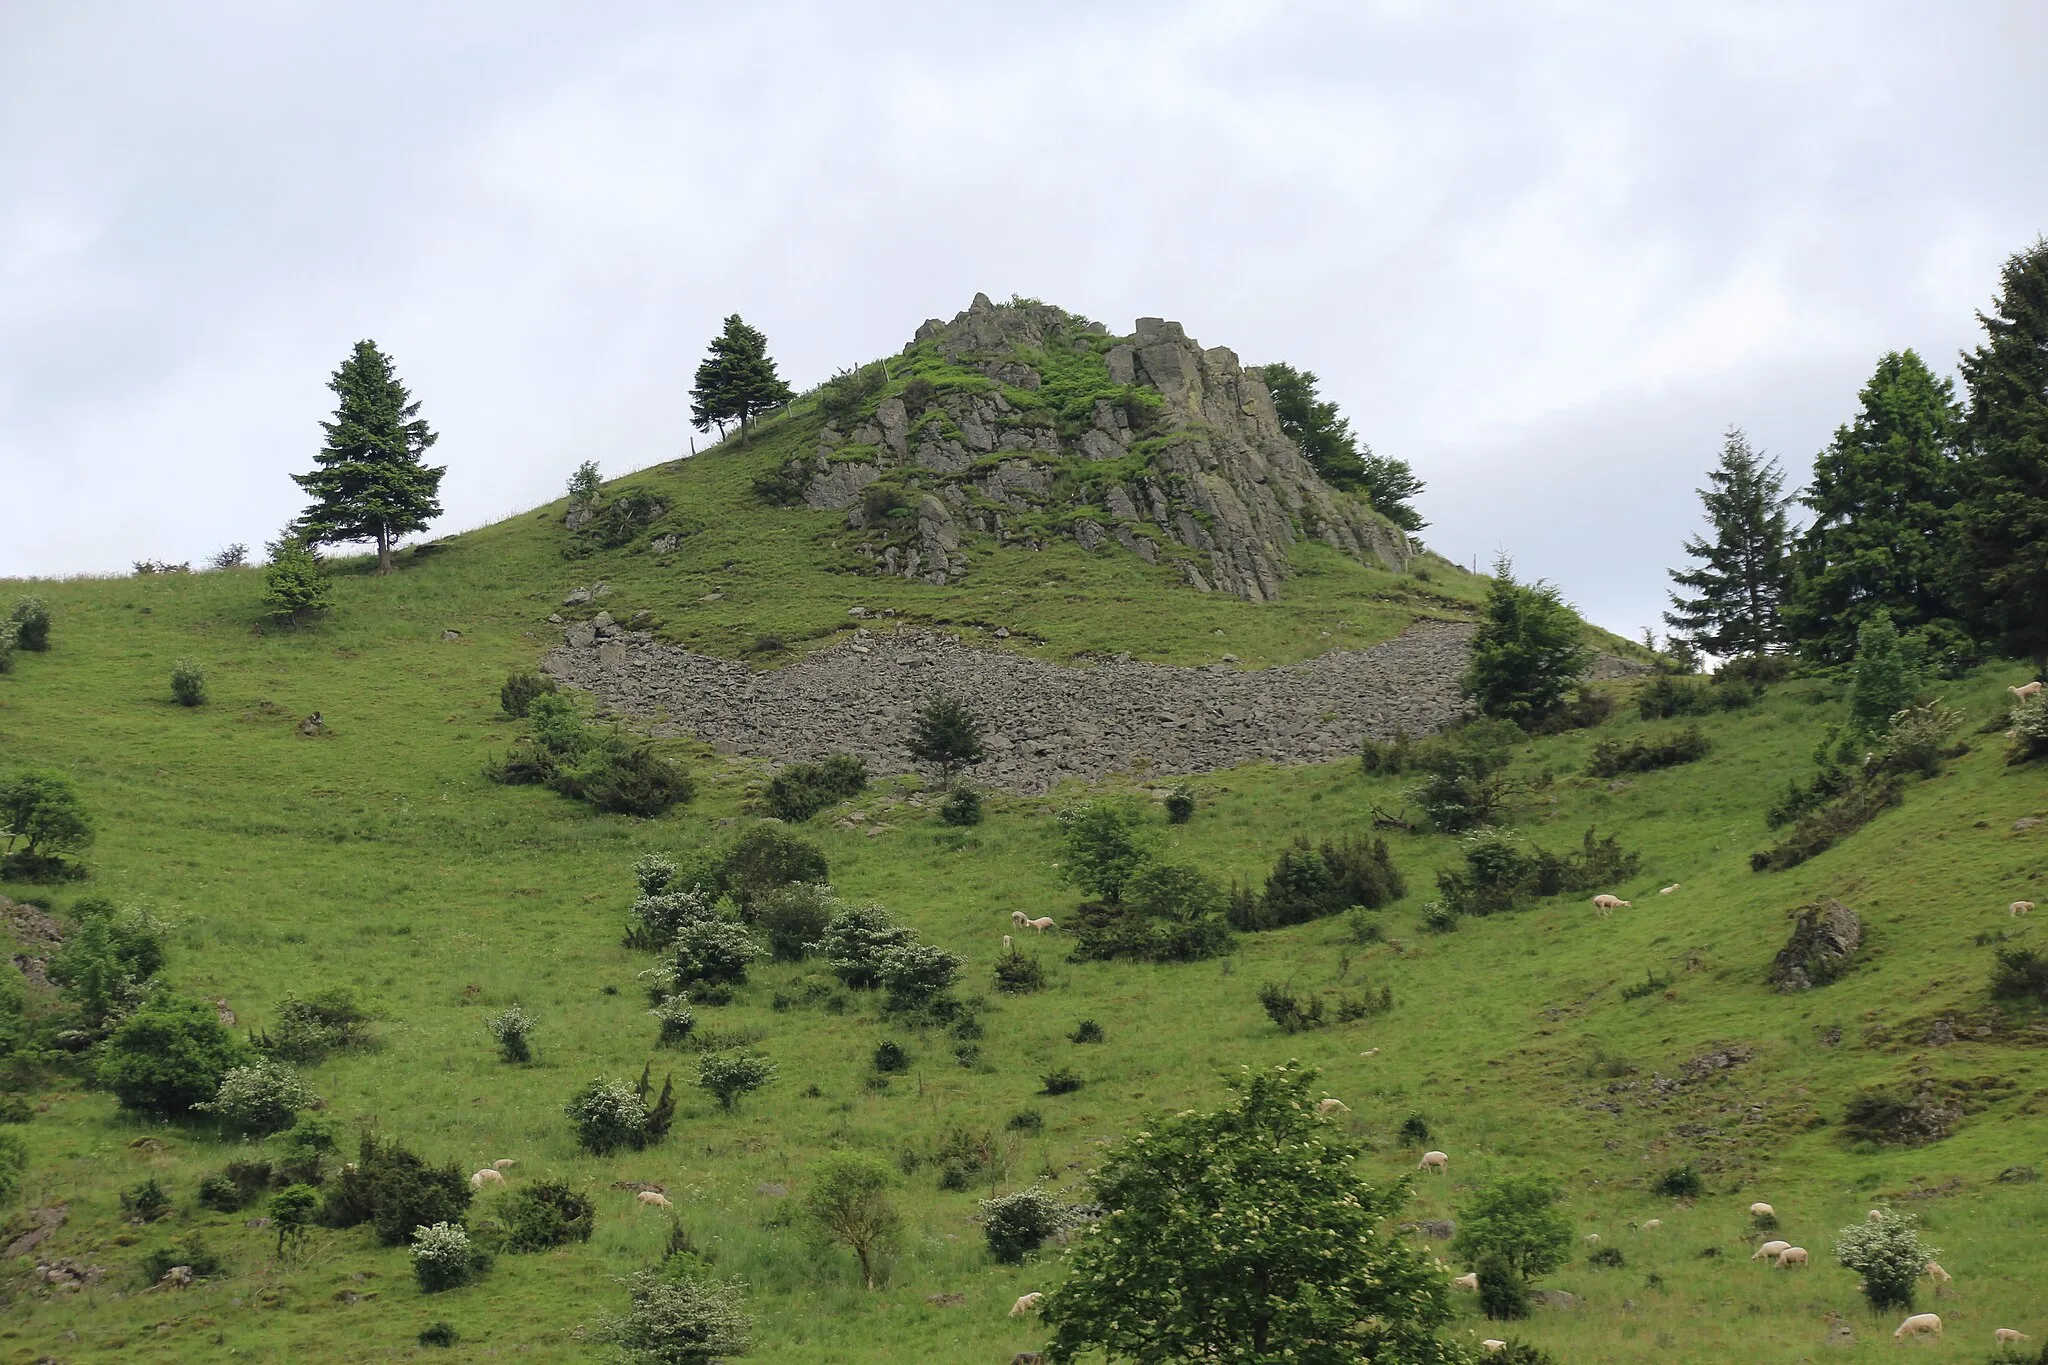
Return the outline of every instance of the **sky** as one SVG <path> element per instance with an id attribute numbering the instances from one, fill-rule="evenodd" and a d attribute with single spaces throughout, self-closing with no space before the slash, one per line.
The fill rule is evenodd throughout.
<path id="1" fill-rule="evenodd" d="M 380 343 L 440 434 L 445 532 L 477 526 L 556 497 L 584 459 L 613 476 L 688 452 L 690 376 L 725 314 L 744 314 L 798 388 L 900 347 L 924 318 L 958 313 L 976 293 L 1037 296 L 1127 332 L 1139 315 L 1178 319 L 1199 342 L 1313 370 L 1371 447 L 1416 469 L 1430 547 L 1482 568 L 1502 551 L 1607 627 L 1632 635 L 1656 619 L 1725 429 L 1739 425 L 1800 484 L 1884 351 L 1913 347 L 1943 372 L 1976 340 L 2004 259 L 2048 231 L 2048 6 L 2035 1 L 1630 4 L 1406 0 L 1041 0 L 1033 5 L 528 3 L 9 0 L 0 7 L 0 576 L 123 572 L 135 559 L 202 560 L 230 541 L 259 547 L 299 510 L 333 371 L 360 337 Z"/>

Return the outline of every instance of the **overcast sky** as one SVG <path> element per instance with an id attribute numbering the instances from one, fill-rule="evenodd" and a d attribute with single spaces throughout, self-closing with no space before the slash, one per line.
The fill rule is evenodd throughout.
<path id="1" fill-rule="evenodd" d="M 472 527 L 555 496 L 580 460 L 615 475 L 686 451 L 689 378 L 720 318 L 736 310 L 767 333 L 785 375 L 800 387 L 900 346 L 923 318 L 957 313 L 977 291 L 1038 296 L 1127 331 L 1141 314 L 1179 319 L 1200 342 L 1315 370 L 1373 448 L 1414 464 L 1432 546 L 1467 563 L 1505 548 L 1603 624 L 1632 634 L 1654 618 L 1724 427 L 1737 423 L 1801 479 L 1883 351 L 1911 346 L 1947 371 L 1995 290 L 1999 263 L 2048 228 L 2048 4 L 2012 3 L 1412 3 L 610 4 L 0 2 L 0 575 L 122 571 L 135 558 L 200 559 L 230 540 L 259 545 L 290 517 L 332 401 L 324 381 L 359 337 L 384 345 L 441 435 L 446 530 Z"/>

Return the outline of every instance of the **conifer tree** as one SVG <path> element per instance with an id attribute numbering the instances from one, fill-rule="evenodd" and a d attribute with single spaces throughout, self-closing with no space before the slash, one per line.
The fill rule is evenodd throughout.
<path id="1" fill-rule="evenodd" d="M 370 339 L 358 342 L 327 385 L 339 398 L 334 421 L 322 423 L 327 439 L 311 473 L 292 476 L 315 500 L 297 522 L 298 536 L 308 545 L 375 540 L 380 574 L 391 572 L 393 544 L 403 535 L 423 529 L 442 512 L 437 493 L 446 468 L 425 466 L 420 457 L 439 438 L 418 415 L 419 405 L 395 374 L 390 360 Z"/>
<path id="2" fill-rule="evenodd" d="M 1408 532 L 1417 532 L 1427 524 L 1410 504 L 1425 488 L 1405 461 L 1377 455 L 1360 443 L 1335 403 L 1319 397 L 1319 376 L 1276 361 L 1259 369 L 1271 393 L 1283 432 L 1325 481 L 1338 488 L 1362 493 L 1378 512 Z"/>
<path id="3" fill-rule="evenodd" d="M 1718 467 L 1708 473 L 1709 487 L 1697 490 L 1713 533 L 1712 542 L 1696 535 L 1684 543 L 1685 554 L 1703 562 L 1695 569 L 1669 571 L 1673 581 L 1695 595 L 1670 594 L 1674 609 L 1663 618 L 1700 652 L 1725 656 L 1763 655 L 1781 640 L 1779 612 L 1788 580 L 1786 504 L 1781 470 L 1754 450 L 1740 428 L 1729 429 Z"/>
<path id="4" fill-rule="evenodd" d="M 766 337 L 736 314 L 727 317 L 720 335 L 712 340 L 707 357 L 698 368 L 690 395 L 692 402 L 692 424 L 701 432 L 716 424 L 723 439 L 727 423 L 737 423 L 743 432 L 760 413 L 789 402 L 794 394 L 777 373 L 775 362 L 768 356 Z"/>
<path id="5" fill-rule="evenodd" d="M 1987 339 L 1960 361 L 1969 399 L 1963 477 L 1965 491 L 1959 518 L 1964 533 L 1954 579 L 1982 639 L 1999 641 L 2008 652 L 2032 658 L 2037 671 L 2048 670 L 2048 238 L 2004 263 L 2001 294 L 1991 314 L 1978 314 Z"/>
<path id="6" fill-rule="evenodd" d="M 1784 610 L 1786 631 L 1805 654 L 1839 663 L 1853 654 L 1861 626 L 1882 611 L 1901 629 L 1932 634 L 1937 640 L 1958 641 L 1963 633 L 1948 591 L 1959 486 L 1958 440 L 1962 415 L 1950 380 L 1935 377 L 1913 350 L 1886 354 L 1860 395 L 1861 409 L 1852 423 L 1839 427 L 1831 444 L 1817 457 L 1812 484 L 1799 500 L 1815 513 L 1794 554 L 1794 585 Z"/>

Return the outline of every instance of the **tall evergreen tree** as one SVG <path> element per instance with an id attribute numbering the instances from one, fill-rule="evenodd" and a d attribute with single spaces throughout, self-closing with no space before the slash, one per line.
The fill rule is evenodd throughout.
<path id="1" fill-rule="evenodd" d="M 1335 487 L 1363 494 L 1380 514 L 1412 534 L 1427 524 L 1412 507 L 1412 501 L 1425 487 L 1405 461 L 1375 454 L 1361 444 L 1335 403 L 1319 397 L 1319 376 L 1276 361 L 1259 369 L 1271 393 L 1282 430 L 1322 478 Z"/>
<path id="2" fill-rule="evenodd" d="M 790 401 L 794 394 L 777 373 L 775 362 L 768 356 L 766 336 L 735 314 L 725 320 L 722 333 L 711 341 L 707 357 L 698 368 L 690 395 L 692 402 L 692 424 L 702 432 L 717 424 L 722 439 L 729 421 L 746 429 L 758 414 Z"/>
<path id="3" fill-rule="evenodd" d="M 2004 263 L 2001 294 L 1991 314 L 1978 314 L 1987 339 L 1960 361 L 1969 398 L 1960 521 L 1964 533 L 1955 580 L 1981 638 L 1999 641 L 2009 653 L 2031 657 L 2038 672 L 2048 670 L 2048 238 Z"/>
<path id="4" fill-rule="evenodd" d="M 1948 591 L 1959 486 L 1958 440 L 1962 416 L 1951 381 L 1935 377 L 1914 351 L 1886 353 L 1860 395 L 1861 411 L 1817 458 L 1812 483 L 1800 499 L 1815 517 L 1799 538 L 1794 557 L 1794 586 L 1784 608 L 1786 631 L 1804 653 L 1833 663 L 1853 655 L 1861 626 L 1883 611 L 1901 630 L 1929 632 L 1938 641 L 1956 641 L 1964 633 Z"/>
<path id="5" fill-rule="evenodd" d="M 442 512 L 437 493 L 446 468 L 425 466 L 420 457 L 439 438 L 418 415 L 420 405 L 395 375 L 390 359 L 370 340 L 359 341 L 327 385 L 339 398 L 334 421 L 321 423 L 327 438 L 312 473 L 292 476 L 315 500 L 296 523 L 297 534 L 308 545 L 375 540 L 380 572 L 391 572 L 393 544 L 404 534 L 422 530 Z"/>
<path id="6" fill-rule="evenodd" d="M 1708 472 L 1709 487 L 1698 490 L 1714 540 L 1693 536 L 1684 543 L 1685 554 L 1703 562 L 1694 569 L 1669 571 L 1673 581 L 1695 595 L 1670 594 L 1674 610 L 1664 613 L 1664 620 L 1701 652 L 1725 656 L 1762 655 L 1781 640 L 1779 611 L 1788 583 L 1786 506 L 1791 499 L 1783 493 L 1783 476 L 1776 463 L 1755 451 L 1740 428 L 1729 428 L 1718 467 Z"/>

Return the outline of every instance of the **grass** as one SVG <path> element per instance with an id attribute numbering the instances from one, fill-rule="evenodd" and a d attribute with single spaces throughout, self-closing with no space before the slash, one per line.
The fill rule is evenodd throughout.
<path id="1" fill-rule="evenodd" d="M 1748 871 L 1768 807 L 1842 706 L 1825 682 L 1787 683 L 1753 711 L 1701 718 L 1710 754 L 1617 791 L 1583 774 L 1595 741 L 1632 723 L 1530 743 L 1515 764 L 1539 785 L 1516 820 L 1545 847 L 1571 847 L 1589 823 L 1644 854 L 1627 909 L 1597 920 L 1578 897 L 1428 935 L 1420 911 L 1456 844 L 1434 835 L 1392 837 L 1411 896 L 1378 915 L 1385 941 L 1358 944 L 1339 918 L 1247 938 L 1237 956 L 1196 965 L 1068 964 L 1047 944 L 1048 989 L 1007 996 L 989 976 L 1013 909 L 1063 918 L 1079 898 L 1058 881 L 1054 799 L 990 797 L 983 825 L 952 830 L 892 781 L 857 799 L 877 838 L 822 817 L 809 825 L 846 897 L 879 901 L 970 962 L 967 989 L 988 997 L 979 1067 L 961 1068 L 945 1034 L 906 1032 L 859 995 L 847 1013 L 770 1004 L 804 968 L 764 963 L 731 1006 L 699 1010 L 699 1028 L 755 1039 L 782 1074 L 729 1116 L 689 1089 L 667 1145 L 598 1160 L 576 1151 L 560 1106 L 591 1075 L 691 1074 L 691 1053 L 659 1050 L 636 975 L 651 959 L 618 946 L 635 856 L 721 840 L 762 784 L 759 767 L 674 743 L 701 779 L 696 803 L 657 822 L 597 816 L 545 791 L 490 786 L 478 768 L 520 730 L 497 712 L 497 686 L 554 638 L 543 619 L 571 584 L 609 580 L 611 611 L 653 610 L 673 639 L 735 653 L 766 633 L 816 643 L 840 629 L 848 605 L 893 609 L 967 632 L 1022 627 L 1050 657 L 1121 651 L 1182 662 L 1284 660 L 1378 639 L 1484 584 L 1440 566 L 1431 584 L 1362 569 L 1308 546 L 1280 607 L 1201 598 L 1075 546 L 994 556 L 956 589 L 835 573 L 833 515 L 754 508 L 738 490 L 778 457 L 773 429 L 750 447 L 632 478 L 696 508 L 727 504 L 664 565 L 641 549 L 565 562 L 557 507 L 466 536 L 384 580 L 347 568 L 332 621 L 294 632 L 260 624 L 254 571 L 37 584 L 58 613 L 53 649 L 0 678 L 0 772 L 45 765 L 70 774 L 101 825 L 87 884 L 0 889 L 64 907 L 87 893 L 151 906 L 178 921 L 168 978 L 264 1028 L 284 994 L 354 984 L 379 1006 L 378 1045 L 307 1071 L 341 1125 L 364 1120 L 436 1160 L 517 1159 L 513 1183 L 557 1175 L 600 1196 L 596 1236 L 546 1255 L 502 1256 L 481 1284 L 428 1298 L 366 1231 L 315 1230 L 302 1260 L 276 1263 L 274 1234 L 196 1205 L 196 1183 L 239 1152 L 205 1126 L 138 1123 L 74 1080 L 37 1096 L 26 1193 L 72 1210 L 46 1252 L 109 1269 L 99 1289 L 44 1299 L 23 1294 L 25 1267 L 1 1268 L 0 1360 L 589 1359 L 577 1331 L 624 1302 L 611 1281 L 659 1255 L 669 1223 L 610 1182 L 660 1181 L 698 1244 L 751 1286 L 760 1361 L 1002 1360 L 1043 1340 L 1008 1304 L 1060 1277 L 1056 1254 L 1010 1268 L 991 1263 L 971 1215 L 987 1188 L 947 1193 L 929 1163 L 903 1178 L 906 1244 L 884 1291 L 862 1292 L 850 1255 L 814 1252 L 789 1217 L 811 1163 L 836 1146 L 928 1153 L 950 1125 L 993 1130 L 1006 1147 L 1008 1189 L 1042 1176 L 1073 1197 L 1107 1142 L 1163 1112 L 1216 1102 L 1235 1069 L 1302 1057 L 1350 1107 L 1375 1178 L 1409 1178 L 1419 1156 L 1396 1133 L 1418 1111 L 1452 1161 L 1448 1178 L 1417 1176 L 1409 1217 L 1448 1218 L 1490 1176 L 1543 1170 L 1566 1180 L 1574 1217 L 1628 1257 L 1620 1270 L 1575 1263 L 1542 1282 L 1587 1300 L 1502 1333 L 1461 1296 L 1460 1336 L 1523 1335 L 1571 1362 L 1810 1359 L 1836 1310 L 1858 1337 L 1830 1359 L 1889 1359 L 1891 1318 L 1872 1320 L 1828 1252 L 1832 1233 L 1883 1199 L 1922 1214 L 1959 1292 L 1937 1302 L 1949 1335 L 1926 1359 L 1980 1361 L 1998 1325 L 2043 1335 L 2048 1183 L 2000 1184 L 2008 1166 L 2048 1166 L 2048 1073 L 2038 1041 L 1917 1042 L 1920 1019 L 1989 1017 L 1990 934 L 2035 935 L 2004 908 L 2048 878 L 2048 827 L 2015 833 L 2012 820 L 2048 810 L 2043 768 L 2006 768 L 1993 738 L 1833 849 L 1783 874 Z M 1261 878 L 1289 839 L 1367 833 L 1372 804 L 1398 808 L 1405 779 L 1368 778 L 1352 762 L 1200 777 L 1193 821 L 1150 829 L 1160 850 L 1230 880 Z M 1861 1087 L 1922 1076 L 2012 1081 L 1946 1141 L 1922 1149 L 1858 1148 L 1837 1135 L 1843 1107 Z M 1870 926 L 1868 955 L 1837 984 L 1789 997 L 1764 984 L 1794 906 L 1837 895 Z M 1283 1037 L 1258 1007 L 1264 981 L 1301 993 L 1392 988 L 1391 1013 Z M 201 1232 L 230 1274 L 182 1295 L 140 1293 L 139 1265 L 166 1237 Z M 1750 1265 L 1747 1204 L 1762 1198 L 1815 1263 L 1799 1273 Z M 515 1001 L 539 1018 L 532 1066 L 499 1063 L 484 1020 Z M 154 1175 L 176 1210 L 147 1229 L 120 1222 L 117 1194 Z M 2016 670 L 1994 671 L 1942 690 L 1974 723 L 1991 715 Z M 1648 1083 L 1734 1045 L 1751 1060 L 1667 1095 Z M 1692 1160 L 1708 1193 L 1690 1208 L 1647 1192 L 1657 1175 Z M 207 670 L 209 705 L 178 707 L 168 677 L 184 658 Z M 881 1039 L 901 1040 L 913 1063 L 883 1091 L 866 1084 Z M 415 1336 L 437 1319 L 460 1330 L 453 1352 L 421 1351 Z M 1109 1041 L 1081 1049 L 1068 1040 L 1078 1018 L 1099 1020 Z M 1060 1066 L 1086 1081 L 1071 1095 L 1037 1093 Z M 1671 986 L 1631 1001 L 1621 991 L 1653 974 Z M 316 710 L 331 733 L 306 740 L 293 725 Z"/>

